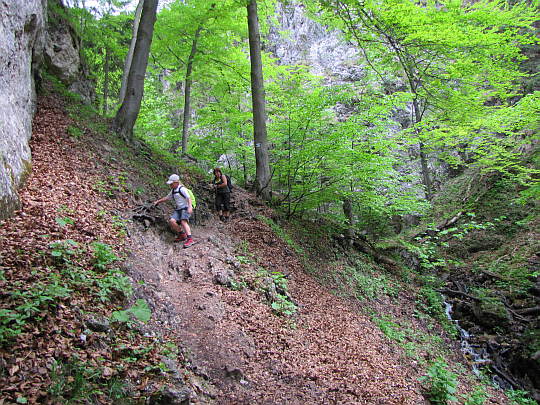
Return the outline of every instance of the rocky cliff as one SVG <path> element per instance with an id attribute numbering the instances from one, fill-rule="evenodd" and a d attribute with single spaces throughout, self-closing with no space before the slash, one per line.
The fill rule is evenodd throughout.
<path id="1" fill-rule="evenodd" d="M 0 124 L 0 220 L 7 218 L 20 206 L 18 190 L 25 182 L 31 169 L 31 152 L 28 145 L 32 132 L 32 122 L 36 109 L 36 87 L 41 83 L 41 73 L 43 68 L 62 82 L 70 92 L 79 94 L 86 103 L 91 104 L 95 97 L 93 83 L 86 78 L 88 72 L 79 55 L 80 40 L 74 29 L 64 20 L 53 13 L 52 23 L 48 23 L 47 12 L 47 0 L 5 0 L 0 5 L 0 113 L 2 117 Z M 58 7 L 63 8 L 62 3 L 57 0 L 53 2 Z"/>
<path id="2" fill-rule="evenodd" d="M 32 120 L 36 107 L 35 75 L 39 73 L 43 59 L 43 52 L 45 40 L 46 0 L 7 0 L 0 3 L 0 113 L 2 117 L 0 124 L 0 220 L 10 216 L 14 210 L 18 208 L 19 202 L 17 190 L 25 181 L 31 169 L 31 154 L 28 144 L 31 135 L 32 125 Z"/>

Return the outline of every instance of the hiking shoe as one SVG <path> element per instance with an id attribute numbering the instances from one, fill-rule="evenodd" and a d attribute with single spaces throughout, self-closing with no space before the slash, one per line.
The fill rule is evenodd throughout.
<path id="1" fill-rule="evenodd" d="M 222 222 L 228 223 L 230 219 L 229 216 L 225 216 L 224 219 L 224 221 Z"/>
<path id="2" fill-rule="evenodd" d="M 188 238 L 186 242 L 183 246 L 184 248 L 188 248 L 194 244 L 195 243 L 193 239 L 194 238 Z"/>
<path id="3" fill-rule="evenodd" d="M 175 242 L 178 242 L 186 240 L 187 238 L 185 233 L 182 233 L 178 235 L 175 238 Z"/>
<path id="4" fill-rule="evenodd" d="M 219 216 L 220 221 L 224 222 L 224 216 L 222 215 Z"/>

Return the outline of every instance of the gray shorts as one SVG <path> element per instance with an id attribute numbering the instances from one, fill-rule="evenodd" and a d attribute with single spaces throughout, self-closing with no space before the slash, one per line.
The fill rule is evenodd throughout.
<path id="1" fill-rule="evenodd" d="M 181 210 L 175 210 L 171 218 L 175 219 L 178 223 L 185 219 L 189 223 L 190 215 L 187 211 L 187 209 L 183 209 Z"/>

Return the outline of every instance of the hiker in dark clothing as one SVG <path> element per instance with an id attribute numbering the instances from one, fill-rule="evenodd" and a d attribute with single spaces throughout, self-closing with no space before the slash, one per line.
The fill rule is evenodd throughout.
<path id="1" fill-rule="evenodd" d="M 175 239 L 175 242 L 186 241 L 182 247 L 187 248 L 194 244 L 194 241 L 191 234 L 191 230 L 188 222 L 193 211 L 191 198 L 186 188 L 180 183 L 178 175 L 174 174 L 169 177 L 168 183 L 172 189 L 167 196 L 155 201 L 154 206 L 160 203 L 168 201 L 174 201 L 175 205 L 175 210 L 169 221 L 172 227 L 178 234 Z"/>
<path id="2" fill-rule="evenodd" d="M 230 190 L 228 185 L 227 178 L 221 171 L 219 168 L 215 168 L 213 172 L 215 177 L 213 180 L 212 185 L 213 188 L 216 192 L 215 202 L 215 206 L 219 216 L 220 220 L 224 222 L 229 222 L 230 210 L 229 206 L 230 200 Z M 224 214 L 223 216 L 222 204 L 224 208 Z"/>

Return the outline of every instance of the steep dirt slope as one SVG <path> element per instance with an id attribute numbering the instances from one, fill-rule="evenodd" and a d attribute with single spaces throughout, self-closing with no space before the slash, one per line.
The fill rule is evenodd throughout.
<path id="1" fill-rule="evenodd" d="M 133 275 L 143 281 L 155 283 L 163 293 L 160 298 L 173 304 L 175 310 L 174 327 L 178 328 L 184 346 L 197 373 L 215 383 L 218 389 L 216 393 L 218 403 L 334 403 L 415 404 L 424 402 L 414 370 L 402 362 L 374 324 L 361 315 L 358 307 L 332 294 L 303 272 L 298 260 L 287 255 L 283 242 L 278 241 L 265 223 L 240 218 L 233 218 L 231 225 L 222 226 L 211 220 L 205 227 L 194 227 L 193 233 L 198 243 L 187 250 L 172 242 L 173 236 L 167 233 L 161 235 L 153 230 L 138 230 L 132 233 L 134 244 L 130 267 Z M 227 233 L 248 226 L 254 239 L 268 237 L 273 241 L 273 255 L 261 260 L 280 264 L 273 266 L 274 271 L 284 271 L 283 267 L 287 264 L 290 295 L 299 308 L 296 315 L 289 320 L 274 314 L 261 293 L 250 289 L 234 290 L 220 285 L 226 277 L 237 278 L 234 273 L 249 275 L 250 269 L 243 267 L 233 255 L 234 245 Z"/>

